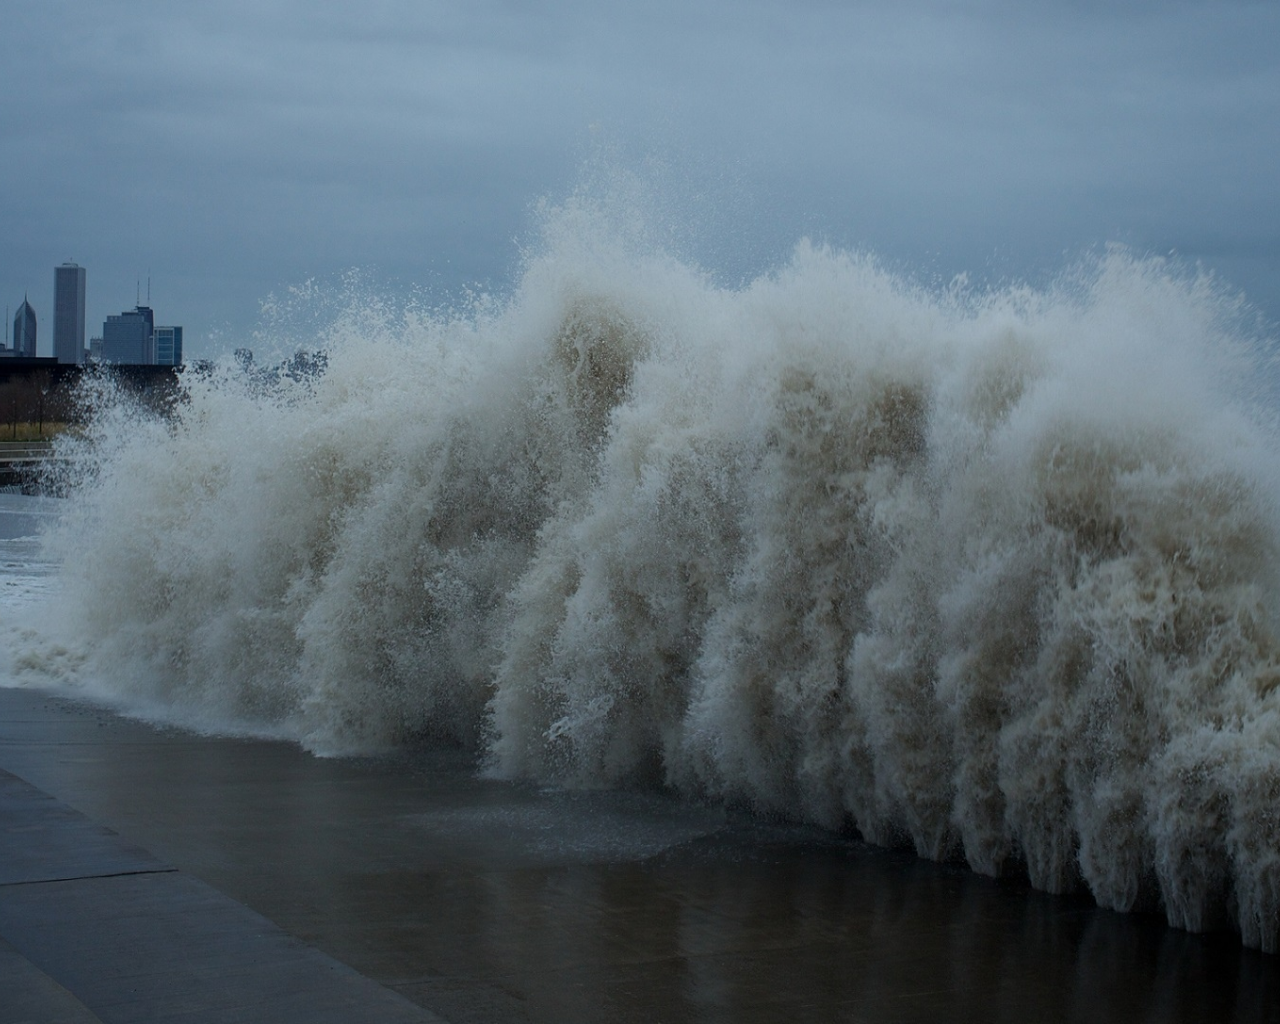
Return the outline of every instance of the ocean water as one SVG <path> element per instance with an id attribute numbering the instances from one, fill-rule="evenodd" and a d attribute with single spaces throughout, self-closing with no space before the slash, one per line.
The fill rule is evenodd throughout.
<path id="1" fill-rule="evenodd" d="M 57 561 L 44 549 L 41 537 L 56 520 L 62 504 L 56 500 L 25 496 L 16 491 L 10 492 L 0 491 L 0 615 L 10 618 L 33 604 L 42 604 L 57 587 Z"/>
<path id="2" fill-rule="evenodd" d="M 1280 479 L 1270 345 L 1227 288 L 1170 264 L 1110 249 L 1041 288 L 924 287 L 864 256 L 802 243 L 776 271 L 732 289 L 640 240 L 582 201 L 554 210 L 511 295 L 446 312 L 399 308 L 358 296 L 315 341 L 329 353 L 323 376 L 273 382 L 230 368 L 186 379 L 187 397 L 172 418 L 159 418 L 104 387 L 89 396 L 89 431 L 63 441 L 71 491 L 31 564 L 25 601 L 5 603 L 10 683 L 59 686 L 141 714 L 213 731 L 287 736 L 322 755 L 425 742 L 463 744 L 489 775 L 584 788 L 657 787 L 836 829 L 993 875 L 1022 871 L 1042 891 L 1086 891 L 1108 909 L 1160 909 L 1180 929 L 1235 928 L 1248 946 L 1280 950 Z"/>

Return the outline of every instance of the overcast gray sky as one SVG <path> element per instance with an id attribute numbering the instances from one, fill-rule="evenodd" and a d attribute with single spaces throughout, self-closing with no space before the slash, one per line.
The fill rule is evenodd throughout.
<path id="1" fill-rule="evenodd" d="M 593 166 L 607 160 L 646 179 L 675 215 L 672 246 L 729 284 L 779 263 L 801 236 L 875 253 L 925 280 L 1029 278 L 1035 282 L 1108 241 L 1204 264 L 1240 288 L 1272 319 L 1280 316 L 1280 2 L 956 0 L 832 3 L 815 0 L 645 0 L 641 3 L 550 0 L 528 5 L 496 0 L 307 0 L 11 0 L 5 5 L 0 176 L 0 288 L 11 312 L 28 291 L 40 321 L 40 354 L 50 352 L 53 266 L 69 257 L 87 267 L 89 333 L 135 301 L 135 282 L 149 273 L 157 322 L 185 325 L 188 354 L 207 355 L 252 340 L 264 298 L 315 277 L 328 282 L 355 266 L 388 291 L 417 287 L 443 298 L 474 282 L 499 290 L 509 287 L 539 199 L 564 197 Z"/>

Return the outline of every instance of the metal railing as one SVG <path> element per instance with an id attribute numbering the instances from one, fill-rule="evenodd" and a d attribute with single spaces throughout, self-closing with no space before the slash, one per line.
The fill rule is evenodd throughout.
<path id="1" fill-rule="evenodd" d="M 52 442 L 0 442 L 0 463 L 28 462 L 41 461 L 51 456 L 53 451 Z"/>
<path id="2" fill-rule="evenodd" d="M 42 471 L 55 461 L 52 442 L 0 442 L 0 490 L 9 491 L 19 490 L 25 493 L 42 493 L 47 491 Z"/>

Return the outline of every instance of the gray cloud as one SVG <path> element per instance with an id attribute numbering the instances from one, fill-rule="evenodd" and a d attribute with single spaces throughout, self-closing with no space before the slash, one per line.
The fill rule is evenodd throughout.
<path id="1" fill-rule="evenodd" d="M 160 319 L 187 324 L 194 349 L 213 331 L 233 340 L 253 330 L 259 300 L 283 286 L 357 265 L 447 291 L 473 279 L 504 285 L 538 197 L 566 193 L 602 152 L 661 181 L 679 215 L 673 243 L 729 280 L 764 269 L 803 234 L 880 253 L 923 275 L 1040 276 L 1109 239 L 1202 261 L 1245 289 L 1270 316 L 1280 315 L 1280 205 L 1273 182 L 1280 163 L 1280 12 L 1271 4 L 1207 2 L 1105 4 L 912 2 L 892 5 L 774 2 L 675 4 L 368 3 L 214 2 L 198 5 L 69 1 L 17 4 L 7 27 L 7 99 L 0 120 L 9 158 L 0 169 L 0 199 L 11 243 L 0 254 L 0 287 L 15 306 L 25 287 L 47 318 L 54 264 L 71 256 L 89 268 L 90 322 L 132 303 L 135 279 L 151 270 Z"/>

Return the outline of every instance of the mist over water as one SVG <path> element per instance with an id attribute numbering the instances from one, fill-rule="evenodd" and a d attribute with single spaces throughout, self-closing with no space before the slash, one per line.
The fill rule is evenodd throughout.
<path id="1" fill-rule="evenodd" d="M 321 754 L 368 750 L 428 738 L 467 744 L 494 774 L 590 788 L 658 785 L 841 828 L 933 858 L 959 857 L 988 875 L 1024 869 L 1038 889 L 1085 889 L 1113 909 L 1158 908 L 1179 928 L 1235 927 L 1249 946 L 1280 945 L 1280 470 L 1267 409 L 1269 369 L 1229 293 L 1164 263 L 1110 250 L 1047 289 L 924 289 L 862 257 L 802 243 L 786 265 L 738 289 L 722 288 L 583 199 L 548 212 L 543 242 L 511 296 L 454 314 L 392 313 L 376 302 L 354 303 L 321 338 L 330 358 L 323 377 L 263 386 L 233 371 L 185 379 L 190 398 L 167 423 L 100 392 L 90 435 L 63 448 L 93 462 L 49 544 L 63 561 L 59 606 L 84 661 L 76 685 L 122 706 L 208 728 L 286 733 Z M 22 672 L 39 675 L 30 644 Z"/>

